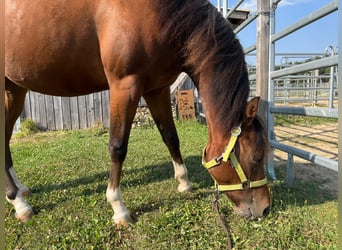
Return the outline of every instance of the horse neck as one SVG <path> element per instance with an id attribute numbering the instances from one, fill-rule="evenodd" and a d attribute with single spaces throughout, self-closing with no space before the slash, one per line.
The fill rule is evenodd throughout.
<path id="1" fill-rule="evenodd" d="M 208 136 L 209 134 L 208 143 L 209 145 L 214 143 L 218 146 L 225 144 L 227 140 L 226 136 L 225 125 L 221 124 L 222 120 L 213 103 L 215 101 L 215 97 L 211 91 L 211 87 L 210 85 L 215 83 L 210 83 L 210 80 L 203 80 L 205 79 L 199 81 L 198 86 L 202 105 L 205 112 L 207 126 L 208 128 Z"/>

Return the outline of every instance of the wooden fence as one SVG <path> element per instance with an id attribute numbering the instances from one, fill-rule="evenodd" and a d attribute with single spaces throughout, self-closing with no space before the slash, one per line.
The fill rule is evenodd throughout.
<path id="1" fill-rule="evenodd" d="M 40 129 L 47 130 L 76 129 L 88 128 L 100 123 L 105 127 L 109 127 L 109 92 L 107 91 L 99 92 L 83 96 L 73 97 L 59 97 L 44 95 L 35 92 L 29 91 L 26 97 L 24 107 L 21 118 L 34 120 Z"/>
<path id="2" fill-rule="evenodd" d="M 109 127 L 109 91 L 99 92 L 87 95 L 75 97 L 60 97 L 45 95 L 30 91 L 27 94 L 24 105 L 23 111 L 18 122 L 13 130 L 16 132 L 20 124 L 20 120 L 25 119 L 29 119 L 35 122 L 40 129 L 45 130 L 64 130 L 89 128 L 99 124 L 105 127 Z M 177 79 L 171 87 L 171 98 L 175 103 L 175 94 L 177 90 L 194 88 L 194 86 L 190 78 L 189 79 L 185 73 L 181 73 Z M 139 104 L 140 107 L 146 107 L 146 104 L 143 98 L 142 98 Z"/>

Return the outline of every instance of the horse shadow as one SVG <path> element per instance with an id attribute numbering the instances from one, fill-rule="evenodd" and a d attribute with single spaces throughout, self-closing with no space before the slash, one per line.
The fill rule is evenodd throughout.
<path id="1" fill-rule="evenodd" d="M 31 193 L 38 196 L 43 193 L 50 193 L 58 191 L 66 191 L 83 186 L 77 194 L 73 194 L 73 196 L 81 196 L 85 197 L 93 195 L 94 193 L 101 194 L 105 194 L 107 187 L 107 182 L 109 175 L 109 168 L 108 171 L 102 171 L 93 174 L 72 179 L 59 183 L 51 183 L 33 186 L 31 189 Z M 149 165 L 144 167 L 136 168 L 131 167 L 127 169 L 123 168 L 122 173 L 121 187 L 125 193 L 125 191 L 131 189 L 143 187 L 150 184 L 164 181 L 169 179 L 173 179 L 174 173 L 171 161 L 166 161 L 159 164 Z M 199 189 L 214 185 L 209 174 L 200 164 L 200 156 L 189 156 L 184 161 L 187 167 L 189 179 L 193 187 L 191 191 L 195 192 Z M 62 197 L 57 197 L 57 201 L 51 202 L 40 208 L 39 207 L 35 209 L 35 213 L 37 213 L 42 209 L 47 210 L 51 210 L 60 202 L 66 201 L 69 197 Z M 176 191 L 178 183 L 175 180 L 175 185 L 171 187 Z M 142 207 L 136 210 L 148 210 L 148 205 L 144 208 Z"/>

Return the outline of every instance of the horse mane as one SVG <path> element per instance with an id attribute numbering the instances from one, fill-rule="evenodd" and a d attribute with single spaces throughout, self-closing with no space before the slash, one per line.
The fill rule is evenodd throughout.
<path id="1" fill-rule="evenodd" d="M 249 94 L 249 82 L 243 50 L 231 27 L 230 23 L 206 0 L 181 0 L 165 1 L 161 0 L 157 2 L 161 25 L 161 36 L 165 38 L 163 39 L 179 52 L 184 64 L 183 68 L 190 76 L 198 88 L 198 80 L 202 72 L 210 72 L 211 76 L 211 85 L 206 87 L 210 88 L 211 102 L 224 132 L 225 136 L 229 135 L 232 128 L 242 122 L 244 112 Z"/>

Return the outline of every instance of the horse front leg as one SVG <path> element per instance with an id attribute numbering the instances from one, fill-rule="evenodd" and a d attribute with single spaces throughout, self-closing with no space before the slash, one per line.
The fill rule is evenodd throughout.
<path id="1" fill-rule="evenodd" d="M 132 221 L 128 211 L 124 204 L 121 193 L 120 184 L 122 166 L 126 156 L 129 136 L 132 122 L 141 96 L 135 85 L 134 87 L 133 80 L 129 77 L 124 78 L 120 83 L 110 88 L 110 128 L 109 151 L 111 159 L 111 166 L 108 184 L 106 194 L 107 201 L 110 203 L 113 209 L 114 213 L 113 219 L 115 224 L 127 226 Z M 121 84 L 126 85 L 126 89 L 122 89 L 116 86 Z"/>
<path id="2" fill-rule="evenodd" d="M 178 191 L 183 192 L 191 190 L 191 187 L 188 178 L 187 173 L 187 169 L 183 161 L 180 150 L 179 140 L 175 125 L 173 120 L 169 87 L 165 88 L 159 89 L 144 95 L 144 97 L 148 105 L 154 120 L 156 124 L 164 142 L 168 148 L 171 156 L 174 169 L 174 174 L 175 178 L 179 183 L 178 187 Z"/>

